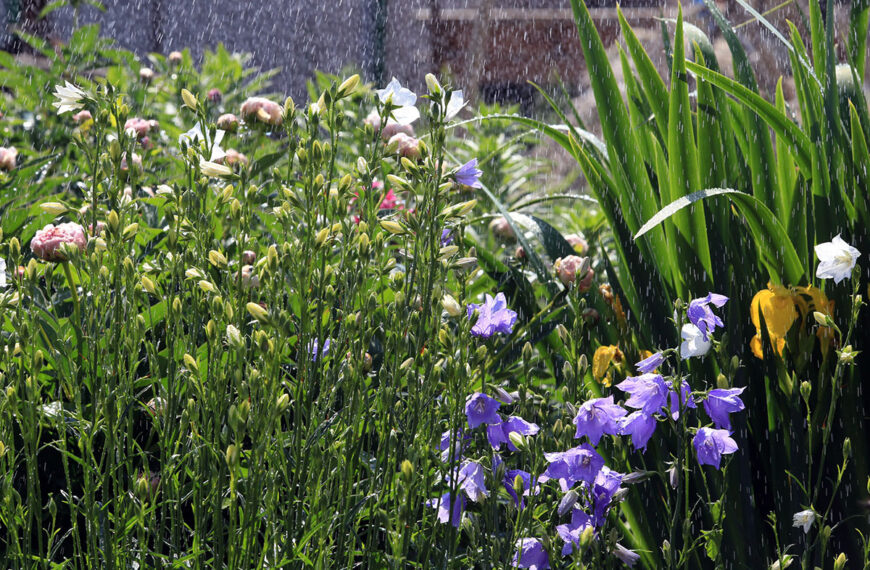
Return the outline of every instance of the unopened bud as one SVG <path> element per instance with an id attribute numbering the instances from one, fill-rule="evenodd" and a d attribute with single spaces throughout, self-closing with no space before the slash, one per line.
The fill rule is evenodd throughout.
<path id="1" fill-rule="evenodd" d="M 811 393 L 812 388 L 810 382 L 806 381 L 801 381 L 800 388 L 800 393 L 806 404 L 807 402 L 808 404 Z"/>
<path id="2" fill-rule="evenodd" d="M 594 528 L 590 525 L 585 527 L 580 536 L 579 544 L 581 549 L 585 551 L 591 544 L 594 537 Z"/>
<path id="3" fill-rule="evenodd" d="M 425 81 L 430 94 L 437 97 L 441 94 L 442 90 L 440 83 L 436 77 L 433 74 L 429 73 L 425 75 Z"/>
<path id="4" fill-rule="evenodd" d="M 240 457 L 240 453 L 239 448 L 234 444 L 230 444 L 227 448 L 225 456 L 227 464 L 232 470 L 238 465 Z"/>
<path id="5" fill-rule="evenodd" d="M 448 294 L 442 298 L 442 305 L 445 311 L 452 317 L 456 317 L 461 316 L 463 312 L 462 308 L 456 299 L 452 296 Z"/>
<path id="6" fill-rule="evenodd" d="M 337 94 L 338 97 L 341 98 L 345 97 L 351 94 L 356 90 L 360 83 L 360 77 L 358 74 L 354 74 L 354 75 L 348 78 L 339 86 Z"/>
<path id="7" fill-rule="evenodd" d="M 414 473 L 414 469 L 413 464 L 407 459 L 402 462 L 400 467 L 402 475 L 407 483 L 412 480 Z"/>
<path id="8" fill-rule="evenodd" d="M 846 437 L 843 444 L 843 454 L 844 462 L 849 460 L 852 455 L 852 450 L 851 439 L 848 437 Z"/>
<path id="9" fill-rule="evenodd" d="M 559 516 L 563 516 L 572 510 L 577 501 L 579 497 L 578 493 L 573 488 L 564 495 L 559 504 L 558 508 L 558 512 Z"/>
<path id="10" fill-rule="evenodd" d="M 834 570 L 843 570 L 847 561 L 846 554 L 841 552 L 835 560 L 834 565 Z"/>
<path id="11" fill-rule="evenodd" d="M 186 89 L 181 89 L 181 95 L 185 106 L 186 106 L 192 110 L 196 111 L 198 105 L 197 101 L 196 96 Z"/>
<path id="12" fill-rule="evenodd" d="M 253 302 L 246 303 L 246 308 L 250 315 L 254 318 L 259 322 L 264 324 L 269 322 L 269 314 L 267 310 L 258 304 Z"/>
<path id="13" fill-rule="evenodd" d="M 509 432 L 509 438 L 510 442 L 519 450 L 525 450 L 527 447 L 527 442 L 523 435 L 517 432 Z"/>

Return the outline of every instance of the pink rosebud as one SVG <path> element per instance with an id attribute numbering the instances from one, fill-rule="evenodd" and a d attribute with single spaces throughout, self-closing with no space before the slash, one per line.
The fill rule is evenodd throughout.
<path id="1" fill-rule="evenodd" d="M 77 124 L 81 124 L 87 121 L 92 120 L 92 114 L 87 110 L 82 110 L 72 116 L 73 121 Z"/>
<path id="2" fill-rule="evenodd" d="M 131 162 L 134 170 L 138 171 L 142 171 L 142 161 L 141 156 L 135 153 L 132 153 L 132 158 Z M 123 153 L 121 160 L 121 170 L 126 173 L 129 169 L 126 153 Z"/>
<path id="3" fill-rule="evenodd" d="M 554 266 L 559 278 L 565 286 L 568 286 L 576 281 L 578 272 L 587 261 L 587 258 L 580 257 L 575 255 L 571 255 L 564 258 L 560 258 L 555 262 Z M 578 289 L 583 292 L 589 289 L 594 274 L 590 268 L 577 284 Z"/>
<path id="4" fill-rule="evenodd" d="M 389 122 L 388 122 L 381 132 L 381 138 L 385 141 L 389 141 L 396 135 L 402 133 L 410 137 L 414 137 L 415 132 L 411 125 L 401 125 L 395 122 Z"/>
<path id="5" fill-rule="evenodd" d="M 42 229 L 37 231 L 31 242 L 31 251 L 38 257 L 46 261 L 61 262 L 67 259 L 63 251 L 64 244 L 77 248 L 81 253 L 85 250 L 87 239 L 83 227 L 76 223 L 69 222 L 57 225 L 49 224 Z"/>
<path id="6" fill-rule="evenodd" d="M 222 92 L 216 88 L 208 90 L 207 97 L 210 102 L 215 104 L 220 102 L 222 99 Z"/>
<path id="7" fill-rule="evenodd" d="M 153 80 L 155 74 L 153 70 L 146 67 L 140 68 L 139 75 L 140 79 L 144 82 L 149 83 Z"/>
<path id="8" fill-rule="evenodd" d="M 513 228 L 512 228 L 505 217 L 498 217 L 489 224 L 490 229 L 497 238 L 508 240 L 512 240 L 516 238 Z"/>
<path id="9" fill-rule="evenodd" d="M 418 139 L 412 137 L 404 133 L 398 133 L 391 137 L 387 144 L 388 148 L 400 156 L 413 160 L 419 159 L 421 155 Z"/>
<path id="10" fill-rule="evenodd" d="M 259 277 L 255 272 L 253 266 L 249 265 L 245 265 L 242 267 L 241 274 L 242 284 L 244 288 L 251 289 L 255 289 L 259 287 L 260 283 Z"/>
<path id="11" fill-rule="evenodd" d="M 278 126 L 282 124 L 283 120 L 283 110 L 281 106 L 274 102 L 262 97 L 250 97 L 241 105 L 241 114 L 247 123 L 256 121 L 273 126 Z"/>
<path id="12" fill-rule="evenodd" d="M 182 62 L 183 58 L 183 54 L 179 51 L 173 51 L 169 54 L 168 59 L 170 63 L 176 65 Z"/>
<path id="13" fill-rule="evenodd" d="M 239 119 L 233 114 L 227 113 L 219 116 L 217 120 L 217 128 L 226 131 L 230 132 L 234 132 L 237 130 L 239 123 Z"/>
<path id="14" fill-rule="evenodd" d="M 243 265 L 253 265 L 256 259 L 256 255 L 254 251 L 250 250 L 244 250 L 241 258 Z"/>
<path id="15" fill-rule="evenodd" d="M 573 233 L 568 235 L 564 236 L 566 241 L 571 245 L 574 250 L 578 255 L 582 255 L 588 251 L 588 243 L 583 236 L 577 233 Z"/>
<path id="16" fill-rule="evenodd" d="M 14 170 L 16 167 L 17 156 L 18 152 L 14 147 L 0 147 L 0 170 L 9 171 Z"/>

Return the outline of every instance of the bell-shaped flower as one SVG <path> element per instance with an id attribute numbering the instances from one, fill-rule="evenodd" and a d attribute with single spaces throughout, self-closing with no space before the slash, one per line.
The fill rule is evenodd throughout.
<path id="1" fill-rule="evenodd" d="M 860 254 L 858 250 L 847 243 L 838 234 L 832 241 L 816 245 L 814 249 L 820 262 L 816 272 L 817 277 L 823 279 L 833 279 L 838 284 L 844 279 L 849 278 Z"/>

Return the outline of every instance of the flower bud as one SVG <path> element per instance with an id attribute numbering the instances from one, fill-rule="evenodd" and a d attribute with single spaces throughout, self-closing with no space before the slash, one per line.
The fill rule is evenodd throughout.
<path id="1" fill-rule="evenodd" d="M 527 442 L 523 435 L 517 432 L 509 432 L 509 438 L 510 442 L 519 450 L 525 450 L 527 447 Z"/>
<path id="2" fill-rule="evenodd" d="M 267 310 L 258 304 L 253 302 L 246 303 L 246 308 L 250 315 L 254 318 L 259 322 L 266 325 L 269 321 L 269 314 Z"/>
<path id="3" fill-rule="evenodd" d="M 558 508 L 558 512 L 559 516 L 563 516 L 572 510 L 577 501 L 579 497 L 578 493 L 573 488 L 564 495 L 559 504 Z"/>
<path id="4" fill-rule="evenodd" d="M 456 317 L 461 316 L 463 312 L 462 308 L 459 304 L 454 297 L 448 294 L 442 298 L 442 305 L 445 311 L 452 317 Z"/>
<path id="5" fill-rule="evenodd" d="M 440 96 L 443 90 L 441 85 L 437 78 L 433 74 L 429 73 L 425 75 L 425 81 L 430 94 L 431 95 L 436 98 Z"/>
<path id="6" fill-rule="evenodd" d="M 234 469 L 238 465 L 240 457 L 240 452 L 239 448 L 234 444 L 230 444 L 227 448 L 225 456 L 226 461 L 230 469 Z"/>
<path id="7" fill-rule="evenodd" d="M 243 347 L 244 345 L 240 332 L 237 327 L 232 325 L 228 325 L 226 329 L 226 336 L 228 345 L 234 348 L 238 349 Z"/>
<path id="8" fill-rule="evenodd" d="M 579 545 L 581 549 L 585 551 L 591 544 L 594 537 L 594 530 L 592 526 L 586 526 L 580 535 Z"/>
<path id="9" fill-rule="evenodd" d="M 186 89 L 181 89 L 181 95 L 185 106 L 196 112 L 198 104 L 196 97 L 190 91 Z"/>
<path id="10" fill-rule="evenodd" d="M 183 354 L 183 362 L 185 366 L 189 371 L 193 372 L 198 373 L 198 366 L 196 360 L 188 353 Z"/>
<path id="11" fill-rule="evenodd" d="M 360 77 L 357 73 L 348 78 L 339 86 L 337 94 L 338 98 L 342 98 L 352 94 L 358 87 L 360 83 Z"/>
<path id="12" fill-rule="evenodd" d="M 142 276 L 141 281 L 144 290 L 150 294 L 155 296 L 159 296 L 159 292 L 158 292 L 155 284 L 150 278 L 146 276 Z"/>
<path id="13" fill-rule="evenodd" d="M 45 202 L 40 205 L 40 208 L 46 213 L 56 216 L 62 215 L 68 211 L 67 207 L 61 203 L 57 202 Z"/>
<path id="14" fill-rule="evenodd" d="M 852 450 L 851 439 L 848 437 L 846 437 L 843 444 L 843 454 L 844 462 L 848 461 L 852 455 Z"/>
<path id="15" fill-rule="evenodd" d="M 400 467 L 402 475 L 406 482 L 410 482 L 413 478 L 414 472 L 413 464 L 409 460 L 406 459 L 401 463 L 401 467 Z"/>
<path id="16" fill-rule="evenodd" d="M 843 570 L 847 561 L 846 554 L 841 552 L 835 560 L 834 565 L 834 570 Z"/>
<path id="17" fill-rule="evenodd" d="M 277 398 L 276 405 L 276 410 L 278 414 L 282 414 L 289 408 L 290 402 L 290 398 L 288 394 L 284 393 Z"/>

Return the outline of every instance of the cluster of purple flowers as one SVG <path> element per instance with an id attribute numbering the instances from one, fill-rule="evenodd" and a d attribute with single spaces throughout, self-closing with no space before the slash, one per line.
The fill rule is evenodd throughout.
<path id="1" fill-rule="evenodd" d="M 426 505 L 438 509 L 438 521 L 444 523 L 449 522 L 458 528 L 467 499 L 478 503 L 490 494 L 485 484 L 484 467 L 478 462 L 465 459 L 462 455 L 471 437 L 462 427 L 453 432 L 449 430 L 443 433 L 439 447 L 442 461 L 457 461 L 459 468 L 448 475 L 447 482 L 457 489 L 457 497 L 452 498 L 450 491 L 440 497 L 427 501 Z M 505 443 L 510 451 L 518 451 L 510 436 L 515 433 L 521 436 L 532 436 L 538 433 L 539 426 L 518 416 L 511 416 L 505 419 L 498 412 L 501 402 L 483 393 L 477 392 L 468 397 L 465 407 L 468 429 L 473 430 L 482 426 L 486 427 L 487 439 L 494 450 L 500 450 Z M 525 507 L 524 497 L 538 491 L 538 485 L 530 473 L 517 469 L 507 469 L 501 482 L 520 510 Z M 493 458 L 492 472 L 496 473 L 503 460 L 497 453 Z M 522 481 L 522 489 L 516 489 L 517 477 Z"/>
<path id="2" fill-rule="evenodd" d="M 487 293 L 484 304 L 469 304 L 467 308 L 468 317 L 472 319 L 476 310 L 479 314 L 471 329 L 471 334 L 478 337 L 489 338 L 496 333 L 510 334 L 517 319 L 517 313 L 507 308 L 507 303 L 504 293 L 497 293 L 495 299 Z"/>

